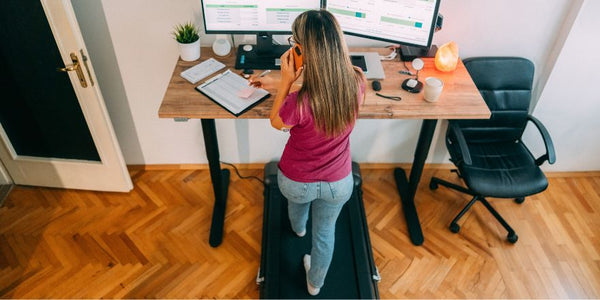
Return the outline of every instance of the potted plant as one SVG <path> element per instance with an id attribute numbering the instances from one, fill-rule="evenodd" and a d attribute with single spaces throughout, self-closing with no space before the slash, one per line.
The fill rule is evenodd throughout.
<path id="1" fill-rule="evenodd" d="M 187 61 L 192 61 L 197 60 L 200 56 L 200 48 L 199 29 L 194 25 L 190 21 L 185 23 L 176 25 L 173 33 L 175 40 L 179 43 L 180 55 L 182 60 Z"/>

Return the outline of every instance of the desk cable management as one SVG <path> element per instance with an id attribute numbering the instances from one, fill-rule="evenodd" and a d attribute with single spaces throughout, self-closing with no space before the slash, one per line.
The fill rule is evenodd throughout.
<path id="1" fill-rule="evenodd" d="M 395 61 L 399 50 L 401 46 L 399 45 L 387 45 L 389 46 L 384 47 L 393 51 L 389 54 L 387 55 L 380 55 L 380 60 L 385 61 Z M 414 75 L 407 66 L 405 61 L 401 61 L 403 62 L 404 70 L 400 70 L 399 73 L 406 75 L 414 76 Z"/>
<path id="2" fill-rule="evenodd" d="M 221 161 L 220 162 L 220 163 L 233 167 L 234 170 L 237 175 L 240 179 L 254 179 L 260 181 L 263 185 L 265 184 L 263 180 L 255 176 L 242 176 L 239 172 L 238 168 L 233 164 Z"/>

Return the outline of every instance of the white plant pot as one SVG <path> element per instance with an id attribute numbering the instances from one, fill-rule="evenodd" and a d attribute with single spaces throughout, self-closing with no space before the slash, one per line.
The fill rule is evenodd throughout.
<path id="1" fill-rule="evenodd" d="M 195 42 L 186 44 L 182 43 L 179 43 L 180 55 L 181 59 L 184 61 L 192 61 L 196 60 L 200 58 L 200 39 L 199 39 Z"/>

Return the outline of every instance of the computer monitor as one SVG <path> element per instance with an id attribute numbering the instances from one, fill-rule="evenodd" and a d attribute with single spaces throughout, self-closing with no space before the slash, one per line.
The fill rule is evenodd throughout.
<path id="1" fill-rule="evenodd" d="M 336 17 L 344 33 L 352 35 L 414 47 L 425 52 L 431 47 L 432 40 L 436 25 L 440 0 L 327 0 L 324 7 Z"/>
<path id="2" fill-rule="evenodd" d="M 291 34 L 291 26 L 295 18 L 304 11 L 321 8 L 321 0 L 316 0 L 201 0 L 205 30 L 207 34 L 217 34 L 221 33 L 232 34 L 257 34 L 257 44 L 251 47 L 240 45 L 237 52 L 236 69 L 279 69 L 279 58 L 285 51 L 289 49 L 289 45 L 273 45 L 272 34 Z"/>

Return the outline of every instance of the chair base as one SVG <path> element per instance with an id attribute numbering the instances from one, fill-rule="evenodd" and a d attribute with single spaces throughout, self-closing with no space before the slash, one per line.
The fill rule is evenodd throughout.
<path id="1" fill-rule="evenodd" d="M 454 233 L 458 233 L 460 229 L 458 222 L 467 211 L 478 201 L 482 203 L 487 209 L 508 232 L 507 239 L 510 243 L 517 243 L 518 237 L 513 229 L 491 205 L 483 196 L 475 193 L 471 190 L 435 177 L 432 177 L 429 187 L 433 190 L 437 189 L 439 184 L 458 191 L 473 196 L 472 200 L 466 205 L 452 221 L 449 227 L 450 231 Z M 523 203 L 524 197 L 515 199 L 516 203 Z"/>

